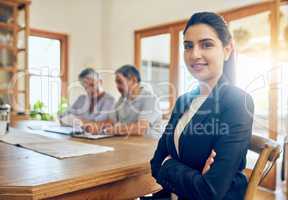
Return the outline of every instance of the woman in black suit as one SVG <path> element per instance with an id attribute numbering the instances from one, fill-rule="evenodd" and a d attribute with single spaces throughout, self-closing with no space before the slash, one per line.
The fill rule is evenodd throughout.
<path id="1" fill-rule="evenodd" d="M 186 65 L 192 76 L 198 80 L 198 87 L 178 98 L 165 131 L 161 137 L 151 163 L 152 175 L 163 188 L 160 196 L 172 193 L 177 195 L 177 199 L 202 200 L 243 200 L 247 185 L 247 180 L 242 171 L 245 167 L 247 150 L 251 136 L 254 108 L 253 100 L 250 95 L 232 84 L 230 71 L 233 71 L 233 48 L 231 35 L 223 18 L 212 12 L 201 12 L 193 15 L 188 22 L 184 31 L 184 56 Z"/>

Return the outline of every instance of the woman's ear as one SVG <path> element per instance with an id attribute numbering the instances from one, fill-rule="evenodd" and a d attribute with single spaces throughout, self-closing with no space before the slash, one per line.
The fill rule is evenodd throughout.
<path id="1" fill-rule="evenodd" d="M 227 61 L 230 57 L 231 54 L 234 49 L 234 44 L 231 40 L 224 48 L 224 60 Z"/>

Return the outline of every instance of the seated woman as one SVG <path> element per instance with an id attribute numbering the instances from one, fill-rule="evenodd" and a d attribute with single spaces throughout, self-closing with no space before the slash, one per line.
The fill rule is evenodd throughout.
<path id="1" fill-rule="evenodd" d="M 188 22 L 184 31 L 184 56 L 187 67 L 194 78 L 198 80 L 198 87 L 178 98 L 165 132 L 160 139 L 154 155 L 151 161 L 152 175 L 163 188 L 160 196 L 172 193 L 179 199 L 200 200 L 243 200 L 247 185 L 247 180 L 242 171 L 245 167 L 247 151 L 251 136 L 254 110 L 254 105 L 251 96 L 237 87 L 233 86 L 229 72 L 233 71 L 233 48 L 231 35 L 223 18 L 214 13 L 208 12 L 201 12 L 193 15 Z"/>
<path id="2" fill-rule="evenodd" d="M 134 66 L 130 65 L 125 65 L 117 69 L 115 73 L 116 77 L 115 81 L 119 92 L 121 95 L 115 106 L 114 111 L 109 114 L 109 119 L 100 122 L 90 123 L 86 123 L 84 126 L 88 132 L 97 133 L 103 131 L 109 134 L 125 136 L 128 135 L 134 135 L 141 136 L 149 134 L 154 136 L 159 137 L 160 133 L 161 118 L 162 116 L 157 103 L 157 99 L 155 95 L 150 91 L 141 86 L 141 77 L 139 72 Z"/>
<path id="3" fill-rule="evenodd" d="M 100 75 L 94 69 L 90 68 L 85 68 L 87 69 L 82 70 L 78 77 L 79 80 L 86 92 L 86 94 L 80 95 L 73 104 L 69 107 L 65 113 L 60 116 L 60 122 L 65 125 L 72 125 L 76 122 L 74 120 L 78 119 L 83 122 L 100 121 L 107 120 L 109 115 L 108 115 L 113 109 L 115 102 L 114 97 L 108 93 L 104 91 L 103 86 L 102 79 Z"/>

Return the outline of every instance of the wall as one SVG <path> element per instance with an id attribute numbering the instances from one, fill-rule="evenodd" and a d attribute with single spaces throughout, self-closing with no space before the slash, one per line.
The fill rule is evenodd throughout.
<path id="1" fill-rule="evenodd" d="M 120 66 L 127 63 L 134 63 L 134 31 L 140 29 L 165 23 L 173 22 L 189 18 L 193 12 L 202 10 L 221 11 L 248 4 L 261 1 L 262 0 L 218 0 L 210 1 L 174 0 L 76 0 L 32 0 L 31 13 L 31 27 L 58 32 L 67 33 L 70 37 L 69 72 L 69 82 L 77 80 L 77 76 L 83 67 L 89 65 L 104 73 L 104 87 L 117 96 L 118 94 L 115 88 L 113 71 Z M 73 98 L 77 94 L 71 94 Z"/>
<path id="2" fill-rule="evenodd" d="M 76 81 L 79 73 L 85 66 L 102 66 L 102 40 L 102 15 L 103 7 L 102 9 L 103 1 L 101 0 L 32 0 L 31 8 L 30 23 L 31 27 L 44 30 L 61 33 L 65 33 L 69 35 L 69 71 L 68 75 L 70 84 Z M 72 88 L 70 90 L 70 94 L 72 101 L 80 91 Z"/>

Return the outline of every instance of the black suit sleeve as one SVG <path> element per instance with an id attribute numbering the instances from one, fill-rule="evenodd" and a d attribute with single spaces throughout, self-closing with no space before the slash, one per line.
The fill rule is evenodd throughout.
<path id="1" fill-rule="evenodd" d="M 158 177 L 158 173 L 160 169 L 162 163 L 165 158 L 169 155 L 167 150 L 166 143 L 166 137 L 165 132 L 161 137 L 158 143 L 158 145 L 155 152 L 153 157 L 150 162 L 151 166 L 151 168 L 152 176 L 156 179 Z"/>
<path id="2" fill-rule="evenodd" d="M 164 132 L 159 140 L 156 150 L 153 157 L 150 162 L 151 167 L 152 175 L 155 179 L 157 179 L 160 168 L 163 161 L 169 154 L 167 147 L 166 141 L 167 139 L 167 134 L 171 134 L 171 130 L 173 129 L 173 121 L 179 109 L 180 102 L 181 97 L 179 98 L 178 98 L 173 109 L 172 113 Z"/>
<path id="3" fill-rule="evenodd" d="M 222 126 L 225 126 L 229 129 L 227 134 L 218 135 L 214 144 L 214 148 L 217 154 L 214 163 L 206 174 L 202 176 L 200 171 L 195 170 L 180 162 L 174 159 L 167 160 L 161 167 L 156 181 L 166 189 L 173 192 L 182 197 L 190 199 L 205 200 L 222 200 L 228 191 L 231 185 L 232 181 L 236 174 L 240 169 L 241 163 L 245 159 L 249 143 L 251 138 L 252 124 L 253 120 L 254 106 L 252 98 L 248 95 L 237 100 L 226 102 L 225 101 L 226 107 L 220 115 L 220 121 Z"/>

